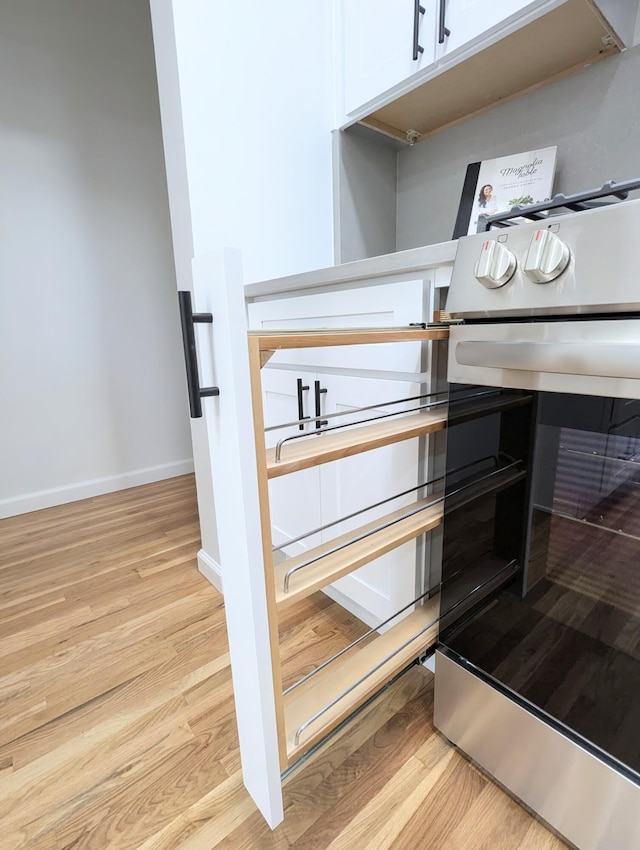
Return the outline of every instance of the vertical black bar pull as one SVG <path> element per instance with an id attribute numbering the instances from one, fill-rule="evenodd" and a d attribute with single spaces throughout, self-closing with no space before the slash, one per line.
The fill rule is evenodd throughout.
<path id="1" fill-rule="evenodd" d="M 419 43 L 419 16 L 425 14 L 425 8 L 421 5 L 420 0 L 414 0 L 414 10 L 413 33 L 413 60 L 417 61 L 419 54 L 424 53 L 424 48 Z"/>
<path id="2" fill-rule="evenodd" d="M 201 388 L 199 382 L 196 347 L 194 329 L 194 323 L 213 323 L 212 313 L 193 313 L 190 291 L 179 291 L 178 293 L 187 382 L 190 412 L 191 418 L 201 418 L 202 414 L 201 397 L 219 396 L 219 387 L 213 387 Z"/>
<path id="3" fill-rule="evenodd" d="M 327 388 L 321 388 L 319 379 L 314 382 L 315 400 L 315 417 L 321 417 L 321 394 L 327 393 Z M 317 431 L 324 425 L 328 425 L 328 420 L 325 420 L 316 418 L 315 426 Z"/>
<path id="4" fill-rule="evenodd" d="M 445 37 L 449 37 L 451 33 L 449 29 L 445 24 L 446 0 L 439 0 L 439 36 L 438 40 L 439 44 L 443 44 L 445 40 Z"/>
<path id="5" fill-rule="evenodd" d="M 311 417 L 304 415 L 304 406 L 302 393 L 309 390 L 309 385 L 303 385 L 302 378 L 297 378 L 297 391 L 298 413 L 298 420 L 300 420 L 298 427 L 300 431 L 304 431 L 305 427 L 301 420 L 308 419 Z"/>

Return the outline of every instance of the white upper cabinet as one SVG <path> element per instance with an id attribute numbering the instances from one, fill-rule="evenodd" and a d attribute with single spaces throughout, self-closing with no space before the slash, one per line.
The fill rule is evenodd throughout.
<path id="1" fill-rule="evenodd" d="M 342 8 L 343 19 L 344 73 L 344 107 L 347 114 L 433 63 L 435 56 L 435 31 L 436 21 L 434 0 L 344 0 Z"/>
<path id="2" fill-rule="evenodd" d="M 530 6 L 534 7 L 540 4 L 535 0 L 474 0 L 437 0 L 438 16 L 436 34 L 435 58 L 440 59 L 484 34 L 488 34 L 493 28 Z"/>
<path id="3" fill-rule="evenodd" d="M 342 0 L 341 33 L 343 60 L 343 129 L 356 121 L 411 144 L 441 129 L 557 77 L 619 52 L 632 42 L 639 0 L 455 0 Z M 418 41 L 425 51 L 413 61 L 413 20 L 418 20 Z"/>
<path id="4" fill-rule="evenodd" d="M 348 115 L 393 88 L 434 67 L 436 62 L 529 6 L 540 6 L 539 0 L 503 0 L 499 4 L 493 0 L 342 0 L 342 39 L 344 54 L 344 111 Z"/>

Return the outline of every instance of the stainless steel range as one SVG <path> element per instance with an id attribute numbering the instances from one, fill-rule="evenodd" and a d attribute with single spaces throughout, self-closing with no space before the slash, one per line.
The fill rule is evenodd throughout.
<path id="1" fill-rule="evenodd" d="M 450 392 L 441 610 L 445 613 L 436 660 L 435 724 L 446 736 L 581 850 L 629 850 L 640 847 L 640 200 L 623 200 L 640 185 L 640 180 L 570 197 L 487 220 L 488 231 L 460 239 L 446 310 L 464 323 L 451 328 L 448 369 Z M 600 205 L 608 194 L 614 203 Z"/>

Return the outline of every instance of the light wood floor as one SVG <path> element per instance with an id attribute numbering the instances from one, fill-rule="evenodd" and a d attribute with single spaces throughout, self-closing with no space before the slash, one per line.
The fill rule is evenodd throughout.
<path id="1" fill-rule="evenodd" d="M 565 846 L 450 747 L 432 726 L 433 677 L 421 667 L 414 667 L 285 782 L 286 822 L 270 833 L 242 785 L 236 737 L 222 598 L 197 572 L 198 528 L 192 476 L 188 476 L 0 521 L 0 849 L 5 850 L 67 850 L 121 848 L 144 850 L 195 850 L 259 848 L 438 850 L 552 850 Z M 323 655 L 360 633 L 363 626 L 320 593 L 288 612 L 281 633 L 286 650 L 285 680 L 310 667 L 321 642 Z"/>

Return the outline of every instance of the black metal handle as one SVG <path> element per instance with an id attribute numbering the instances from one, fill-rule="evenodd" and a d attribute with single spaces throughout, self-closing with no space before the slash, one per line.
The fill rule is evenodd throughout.
<path id="1" fill-rule="evenodd" d="M 302 378 L 297 378 L 297 389 L 298 411 L 298 420 L 303 420 L 311 418 L 304 415 L 304 409 L 302 391 L 309 391 L 309 385 L 303 385 Z M 298 427 L 302 432 L 305 428 L 301 421 Z"/>
<path id="2" fill-rule="evenodd" d="M 419 55 L 424 52 L 424 48 L 419 43 L 419 17 L 421 14 L 425 14 L 425 8 L 421 5 L 420 0 L 414 0 L 414 10 L 413 33 L 413 60 L 416 61 Z"/>
<path id="3" fill-rule="evenodd" d="M 321 417 L 321 394 L 327 393 L 327 388 L 321 388 L 319 379 L 314 382 L 315 404 L 315 417 Z M 317 431 L 324 425 L 328 425 L 328 420 L 325 420 L 316 418 L 315 426 Z"/>
<path id="4" fill-rule="evenodd" d="M 439 36 L 438 40 L 439 44 L 443 44 L 445 40 L 445 37 L 449 37 L 451 33 L 449 29 L 445 24 L 446 4 L 446 0 L 439 0 Z"/>
<path id="5" fill-rule="evenodd" d="M 196 347 L 194 328 L 194 323 L 213 323 L 212 313 L 193 313 L 190 291 L 178 291 L 181 324 L 187 380 L 190 414 L 191 418 L 202 418 L 201 397 L 219 396 L 219 387 L 213 387 L 201 388 L 199 382 Z"/>

